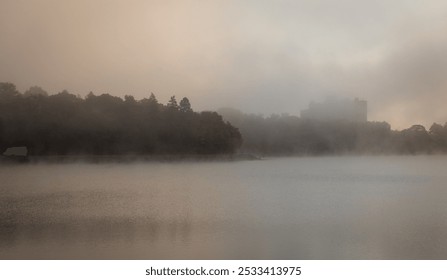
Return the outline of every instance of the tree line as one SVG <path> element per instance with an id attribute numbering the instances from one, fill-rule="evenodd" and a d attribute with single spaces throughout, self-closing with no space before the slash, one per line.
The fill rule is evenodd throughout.
<path id="1" fill-rule="evenodd" d="M 262 156 L 301 155 L 374 154 L 430 154 L 447 152 L 447 123 L 443 125 L 434 123 L 427 131 L 423 125 L 415 125 L 400 131 L 391 129 L 387 122 L 372 122 L 322 121 L 310 120 L 288 115 L 272 115 L 268 117 L 243 113 L 237 110 L 228 108 L 213 112 L 194 112 L 187 97 L 178 102 L 173 95 L 166 105 L 160 103 L 154 94 L 139 101 L 129 94 L 122 98 L 106 94 L 96 95 L 90 92 L 85 98 L 63 91 L 51 96 L 40 87 L 32 87 L 21 94 L 12 83 L 0 83 L 0 155 L 9 147 L 18 146 L 27 146 L 29 155 L 192 155 L 241 153 Z"/>
<path id="2" fill-rule="evenodd" d="M 161 104 L 153 93 L 147 98 L 137 100 L 129 94 L 122 98 L 106 94 L 96 95 L 91 92 L 84 98 L 70 93 L 65 90 L 54 95 L 50 95 L 40 87 L 32 87 L 23 93 L 19 92 L 13 83 L 0 83 L 0 155 L 11 146 L 27 146 L 29 155 L 191 155 L 222 154 L 235 153 L 242 141 L 240 132 L 215 112 L 194 112 L 187 97 L 178 102 L 173 95 L 166 105 Z"/>
<path id="3" fill-rule="evenodd" d="M 244 140 L 240 152 L 254 154 L 262 156 L 274 155 L 278 156 L 285 155 L 328 155 L 351 154 L 430 154 L 447 152 L 447 123 L 443 125 L 434 123 L 427 131 L 423 125 L 414 125 L 409 128 L 400 131 L 391 129 L 390 125 L 385 122 L 364 122 L 330 121 L 321 121 L 305 119 L 285 114 L 266 117 L 261 115 L 245 114 L 238 110 L 224 107 L 217 112 L 233 125 L 239 128 Z"/>

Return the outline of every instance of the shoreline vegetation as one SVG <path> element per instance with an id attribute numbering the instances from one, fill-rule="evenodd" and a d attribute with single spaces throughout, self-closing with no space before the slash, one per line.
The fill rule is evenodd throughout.
<path id="1" fill-rule="evenodd" d="M 266 116 L 247 114 L 227 107 L 214 112 L 209 111 L 197 112 L 193 111 L 190 101 L 185 96 L 179 103 L 173 95 L 166 105 L 160 103 L 152 92 L 149 97 L 138 100 L 128 94 L 123 98 L 106 94 L 96 95 L 91 92 L 84 98 L 65 91 L 51 95 L 39 87 L 32 87 L 23 93 L 19 92 L 13 83 L 0 83 L 0 163 L 15 162 L 74 162 L 80 160 L 89 162 L 174 161 L 215 161 L 256 160 L 264 157 L 295 156 L 389 155 L 447 154 L 447 123 L 443 125 L 434 123 L 427 131 L 423 125 L 415 125 L 401 131 L 393 130 L 387 122 L 350 122 L 338 120 L 328 121 L 317 121 L 284 114 Z M 12 154 L 6 155 L 6 151 L 12 147 L 26 147 L 26 156 Z"/>

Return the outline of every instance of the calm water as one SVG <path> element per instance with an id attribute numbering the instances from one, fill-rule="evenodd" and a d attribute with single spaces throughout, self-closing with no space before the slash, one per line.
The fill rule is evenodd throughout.
<path id="1" fill-rule="evenodd" d="M 96 164 L 40 164 L 0 166 L 0 259 L 255 259 L 447 259 L 447 157 L 365 157 L 285 158 L 235 162 Z"/>

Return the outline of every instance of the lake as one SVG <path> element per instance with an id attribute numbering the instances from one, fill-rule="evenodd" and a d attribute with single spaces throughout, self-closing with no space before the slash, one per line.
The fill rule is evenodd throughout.
<path id="1" fill-rule="evenodd" d="M 325 157 L 271 158 L 254 161 L 188 162 L 83 163 L 0 165 L 0 259 L 447 259 L 447 156 L 366 156 L 362 157 Z"/>

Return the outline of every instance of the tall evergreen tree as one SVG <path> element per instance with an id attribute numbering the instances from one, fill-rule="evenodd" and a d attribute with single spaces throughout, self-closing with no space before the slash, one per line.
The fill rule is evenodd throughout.
<path id="1" fill-rule="evenodd" d="M 190 102 L 188 98 L 184 97 L 180 102 L 179 110 L 182 112 L 192 112 L 192 110 Z"/>
<path id="2" fill-rule="evenodd" d="M 179 109 L 178 102 L 177 104 L 176 98 L 175 96 L 171 96 L 171 97 L 168 103 L 167 102 L 167 107 L 168 109 L 177 110 Z"/>

